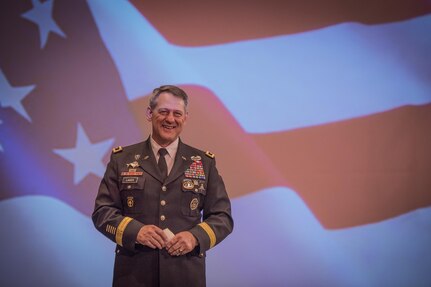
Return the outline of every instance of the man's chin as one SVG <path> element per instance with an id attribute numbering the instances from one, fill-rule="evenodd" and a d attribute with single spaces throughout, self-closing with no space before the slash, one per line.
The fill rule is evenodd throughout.
<path id="1" fill-rule="evenodd" d="M 174 140 L 175 142 L 176 136 L 177 135 L 163 135 L 161 138 L 161 139 L 164 143 L 168 143 L 169 144 L 173 142 Z"/>

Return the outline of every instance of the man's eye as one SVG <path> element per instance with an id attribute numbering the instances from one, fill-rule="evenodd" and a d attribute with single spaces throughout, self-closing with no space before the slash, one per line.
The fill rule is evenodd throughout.
<path id="1" fill-rule="evenodd" d="M 159 113 L 159 114 L 164 115 L 168 115 L 168 111 L 164 110 L 160 110 Z"/>
<path id="2" fill-rule="evenodd" d="M 182 113 L 180 112 L 174 112 L 174 116 L 177 117 L 181 117 L 182 115 Z"/>

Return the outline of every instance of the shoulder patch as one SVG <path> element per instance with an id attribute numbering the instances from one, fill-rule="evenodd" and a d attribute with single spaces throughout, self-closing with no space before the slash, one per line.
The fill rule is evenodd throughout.
<path id="1" fill-rule="evenodd" d="M 123 150 L 122 146 L 119 146 L 112 149 L 113 154 L 114 153 L 117 153 L 122 151 Z"/>
<path id="2" fill-rule="evenodd" d="M 205 155 L 213 159 L 215 158 L 215 154 L 212 153 L 208 151 L 206 151 Z"/>

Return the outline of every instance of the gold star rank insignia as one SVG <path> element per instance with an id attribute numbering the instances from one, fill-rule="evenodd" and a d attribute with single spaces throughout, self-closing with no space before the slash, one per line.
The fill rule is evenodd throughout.
<path id="1" fill-rule="evenodd" d="M 205 155 L 213 159 L 215 158 L 215 154 L 209 151 L 206 151 Z"/>
<path id="2" fill-rule="evenodd" d="M 113 148 L 112 151 L 114 154 L 122 151 L 123 150 L 122 146 L 118 146 L 118 147 Z"/>

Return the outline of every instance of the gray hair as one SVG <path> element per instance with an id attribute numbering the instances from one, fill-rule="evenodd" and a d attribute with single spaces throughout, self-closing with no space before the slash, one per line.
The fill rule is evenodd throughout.
<path id="1" fill-rule="evenodd" d="M 166 92 L 171 94 L 176 97 L 183 99 L 185 107 L 185 109 L 187 109 L 188 101 L 188 96 L 185 91 L 178 87 L 173 85 L 164 85 L 154 89 L 150 98 L 149 102 L 149 106 L 152 111 L 157 105 L 157 102 L 158 98 L 161 93 Z"/>

